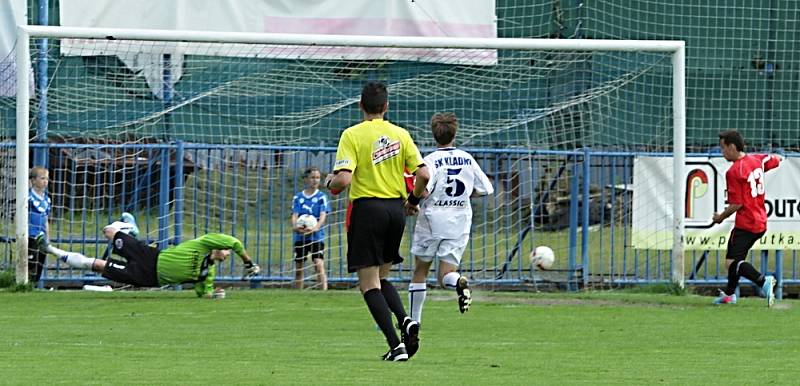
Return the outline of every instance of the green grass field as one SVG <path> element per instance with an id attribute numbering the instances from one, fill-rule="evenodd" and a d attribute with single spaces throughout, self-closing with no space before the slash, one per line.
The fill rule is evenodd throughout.
<path id="1" fill-rule="evenodd" d="M 143 291 L 104 293 L 69 291 L 20 293 L 0 292 L 0 347 L 0 383 L 17 384 L 357 384 L 436 385 L 467 384 L 482 385 L 647 384 L 706 385 L 721 384 L 796 384 L 800 374 L 796 359 L 800 357 L 799 302 L 787 300 L 768 310 L 761 298 L 744 298 L 737 306 L 711 306 L 709 297 L 617 292 L 553 294 L 478 292 L 472 311 L 459 315 L 453 293 L 432 290 L 424 312 L 420 352 L 407 363 L 383 363 L 377 358 L 387 349 L 357 291 L 230 290 L 225 300 L 196 299 L 192 291 L 172 292 Z"/>

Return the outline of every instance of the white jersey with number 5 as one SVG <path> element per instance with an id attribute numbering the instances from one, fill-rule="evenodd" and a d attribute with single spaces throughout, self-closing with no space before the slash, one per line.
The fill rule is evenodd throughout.
<path id="1" fill-rule="evenodd" d="M 451 147 L 438 149 L 424 158 L 425 162 L 431 173 L 431 178 L 427 187 L 429 194 L 421 205 L 420 215 L 425 216 L 431 227 L 431 236 L 446 239 L 458 238 L 470 232 L 472 217 L 470 198 L 474 191 L 476 196 L 492 194 L 494 190 L 491 182 L 471 155 L 465 151 Z"/>

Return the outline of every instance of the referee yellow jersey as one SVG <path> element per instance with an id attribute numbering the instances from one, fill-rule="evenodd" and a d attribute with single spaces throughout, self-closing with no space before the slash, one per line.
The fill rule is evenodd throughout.
<path id="1" fill-rule="evenodd" d="M 413 173 L 424 163 L 419 151 L 406 130 L 382 119 L 368 120 L 347 128 L 342 134 L 338 146 L 334 171 L 348 170 L 353 173 L 349 196 L 351 201 L 360 198 L 370 197 L 377 198 L 405 198 L 407 194 L 403 174 L 404 167 Z"/>

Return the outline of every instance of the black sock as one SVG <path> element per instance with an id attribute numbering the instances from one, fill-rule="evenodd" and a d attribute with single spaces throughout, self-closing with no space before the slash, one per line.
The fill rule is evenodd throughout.
<path id="1" fill-rule="evenodd" d="M 728 279 L 727 286 L 724 292 L 727 295 L 733 295 L 735 292 L 739 282 L 739 276 L 737 272 L 737 265 L 738 261 L 733 261 L 728 268 Z"/>
<path id="2" fill-rule="evenodd" d="M 363 294 L 364 299 L 374 319 L 385 336 L 390 347 L 390 348 L 395 348 L 400 342 L 396 332 L 392 323 L 391 314 L 389 308 L 383 295 L 379 289 L 373 288 Z"/>
<path id="3" fill-rule="evenodd" d="M 739 266 L 738 271 L 740 275 L 746 278 L 761 287 L 765 281 L 765 277 L 754 268 L 751 264 L 746 261 L 742 261 Z"/>
<path id="4" fill-rule="evenodd" d="M 384 297 L 389 308 L 395 315 L 399 323 L 401 324 L 407 316 L 407 314 L 405 310 L 401 299 L 396 289 L 388 280 L 382 279 L 380 282 L 381 286 L 381 290 L 383 297 Z"/>

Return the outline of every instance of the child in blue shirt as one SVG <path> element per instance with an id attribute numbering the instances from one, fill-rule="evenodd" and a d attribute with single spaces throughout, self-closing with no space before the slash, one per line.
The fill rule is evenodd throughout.
<path id="1" fill-rule="evenodd" d="M 294 195 L 292 203 L 292 226 L 294 233 L 295 265 L 295 288 L 303 289 L 304 270 L 304 263 L 309 253 L 315 268 L 317 280 L 322 290 L 327 290 L 327 279 L 324 264 L 324 243 L 325 235 L 324 226 L 329 208 L 327 196 L 318 189 L 321 181 L 321 173 L 317 167 L 308 167 L 303 174 L 305 189 Z M 298 223 L 298 217 L 307 214 L 312 215 L 317 219 L 317 223 L 314 227 L 308 228 Z"/>
<path id="2" fill-rule="evenodd" d="M 28 272 L 30 282 L 35 283 L 39 281 L 45 268 L 46 258 L 46 254 L 38 249 L 37 235 L 44 234 L 47 238 L 49 235 L 49 218 L 51 211 L 52 202 L 46 190 L 49 182 L 49 173 L 47 169 L 40 166 L 36 166 L 31 169 L 29 175 L 28 219 Z"/>

